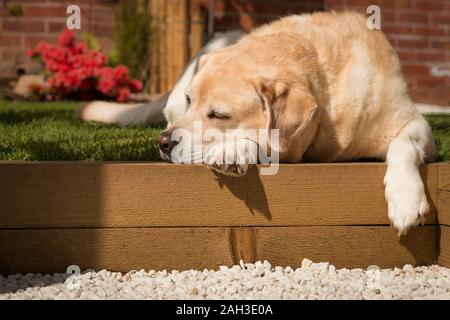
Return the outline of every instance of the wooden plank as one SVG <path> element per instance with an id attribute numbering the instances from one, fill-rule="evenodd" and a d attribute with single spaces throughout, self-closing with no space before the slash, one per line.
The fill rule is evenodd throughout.
<path id="1" fill-rule="evenodd" d="M 338 267 L 355 268 L 376 264 L 382 267 L 402 266 L 407 263 L 415 265 L 435 263 L 437 259 L 436 226 L 420 227 L 405 238 L 398 239 L 393 230 L 386 226 L 372 227 L 339 227 L 335 226 L 313 227 L 301 226 L 299 227 L 257 227 L 253 237 L 251 228 L 242 229 L 240 234 L 232 233 L 231 229 L 222 227 L 176 228 L 108 228 L 68 229 L 34 229 L 0 230 L 0 273 L 5 274 L 35 272 L 64 272 L 69 265 L 78 265 L 83 269 L 125 271 L 145 269 L 169 270 L 202 269 L 216 269 L 221 265 L 230 266 L 239 262 L 240 257 L 247 261 L 268 260 L 274 265 L 297 267 L 305 257 L 317 262 L 328 261 Z M 241 238 L 240 242 L 236 246 L 236 238 Z M 254 250 L 254 257 L 247 255 Z"/>
<path id="2" fill-rule="evenodd" d="M 143 269 L 168 270 L 201 269 L 233 264 L 233 254 L 230 244 L 230 230 L 226 228 L 117 228 L 106 229 L 51 229 L 29 230 L 0 230 L 0 274 L 8 274 L 34 272 L 65 272 L 68 265 L 78 265 L 83 270 L 90 268 L 96 270 L 107 269 L 113 271 L 126 271 Z"/>
<path id="3" fill-rule="evenodd" d="M 445 225 L 450 226 L 450 163 L 440 163 L 439 166 L 439 170 L 438 197 L 439 219 L 439 223 Z"/>
<path id="4" fill-rule="evenodd" d="M 255 262 L 256 256 L 256 239 L 255 228 L 251 227 L 238 227 L 236 228 L 232 228 L 232 245 L 234 253 L 234 260 L 237 264 L 241 259 L 245 262 Z"/>
<path id="5" fill-rule="evenodd" d="M 377 265 L 384 268 L 397 266 L 401 268 L 404 264 L 423 265 L 437 263 L 437 241 L 436 226 L 424 226 L 412 231 L 405 237 L 398 238 L 390 227 L 380 226 L 339 226 L 331 227 L 325 226 L 323 227 L 290 227 L 268 228 L 260 227 L 256 228 L 256 260 L 266 259 L 274 265 L 289 266 L 299 266 L 303 258 L 307 258 L 317 262 L 329 262 L 337 267 L 354 268 L 361 267 L 365 268 L 370 265 Z"/>
<path id="6" fill-rule="evenodd" d="M 439 228 L 439 254 L 438 261 L 439 265 L 443 266 L 448 267 L 450 268 L 450 227 L 448 226 L 441 225 Z"/>
<path id="7" fill-rule="evenodd" d="M 271 176 L 260 176 L 254 167 L 245 177 L 239 178 L 221 176 L 202 166 L 154 163 L 68 162 L 0 162 L 0 228 L 131 227 L 204 226 L 286 226 L 309 225 L 389 225 L 384 197 L 383 178 L 386 165 L 378 163 L 281 165 L 278 174 Z M 435 207 L 437 184 L 437 165 L 428 165 L 423 172 L 432 209 L 427 223 L 436 223 Z"/>

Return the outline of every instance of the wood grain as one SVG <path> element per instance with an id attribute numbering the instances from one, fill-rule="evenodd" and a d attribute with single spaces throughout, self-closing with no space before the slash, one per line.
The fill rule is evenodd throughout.
<path id="1" fill-rule="evenodd" d="M 377 265 L 384 268 L 401 267 L 405 264 L 424 265 L 436 263 L 437 259 L 437 238 L 435 226 L 420 227 L 411 231 L 406 237 L 398 238 L 392 228 L 381 226 L 376 227 L 362 226 L 343 226 L 329 227 L 290 227 L 268 228 L 256 228 L 256 260 L 265 259 L 276 265 L 282 265 L 299 266 L 303 258 L 307 258 L 316 262 L 329 262 L 337 267 L 354 268 L 361 267 L 365 268 L 370 265 Z"/>
<path id="2" fill-rule="evenodd" d="M 229 227 L 252 226 L 348 225 L 388 225 L 384 195 L 383 180 L 385 165 L 381 163 L 322 164 L 281 165 L 278 174 L 271 176 L 260 176 L 255 167 L 245 177 L 239 178 L 219 176 L 203 166 L 155 163 L 67 162 L 0 162 L 0 228 L 44 228 L 127 227 L 225 226 Z M 448 166 L 443 169 L 437 163 L 424 167 L 422 171 L 432 209 L 427 221 L 432 224 L 436 222 L 435 205 L 437 201 L 438 168 L 449 171 Z"/>
<path id="3" fill-rule="evenodd" d="M 234 259 L 235 263 L 239 263 L 240 260 L 242 260 L 246 263 L 252 263 L 256 261 L 256 239 L 255 228 L 251 227 L 238 227 L 236 228 L 232 228 L 232 245 L 234 253 Z"/>
<path id="4" fill-rule="evenodd" d="M 448 226 L 441 225 L 439 229 L 439 256 L 438 261 L 439 265 L 444 266 L 450 268 L 450 227 Z"/>
<path id="5" fill-rule="evenodd" d="M 74 264 L 86 269 L 120 271 L 124 272 L 143 269 L 171 270 L 200 269 L 216 269 L 221 265 L 232 265 L 238 263 L 240 258 L 255 260 L 268 260 L 274 265 L 297 267 L 305 257 L 317 262 L 328 261 L 339 267 L 355 268 L 376 264 L 382 267 L 402 266 L 407 263 L 414 264 L 428 264 L 435 263 L 437 259 L 436 227 L 432 226 L 421 227 L 405 238 L 399 239 L 389 227 L 340 227 L 332 226 L 314 227 L 300 226 L 298 227 L 258 227 L 252 237 L 253 228 L 245 228 L 232 234 L 231 228 L 216 227 L 182 228 L 114 228 L 15 230 L 0 230 L 0 273 L 6 274 L 35 272 L 65 272 L 67 266 Z M 236 245 L 236 237 L 241 238 L 240 245 Z"/>
<path id="6" fill-rule="evenodd" d="M 438 197 L 439 219 L 439 223 L 445 225 L 450 226 L 450 163 L 441 163 L 439 166 L 439 170 Z"/>
<path id="7" fill-rule="evenodd" d="M 47 273 L 60 272 L 64 273 L 69 265 L 78 265 L 83 270 L 89 268 L 96 270 L 106 269 L 112 271 L 148 270 L 201 269 L 233 264 L 233 254 L 230 244 L 230 230 L 226 228 L 120 228 L 111 229 L 103 228 L 101 229 L 52 229 L 30 230 L 0 230 L 0 273 L 6 274 L 36 272 Z"/>

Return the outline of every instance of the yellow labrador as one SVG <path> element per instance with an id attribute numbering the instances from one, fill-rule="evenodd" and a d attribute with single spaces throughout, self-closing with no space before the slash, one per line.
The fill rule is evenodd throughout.
<path id="1" fill-rule="evenodd" d="M 429 207 L 418 168 L 422 162 L 429 160 L 435 155 L 435 146 L 429 125 L 411 101 L 402 73 L 398 57 L 381 31 L 367 29 L 365 17 L 356 13 L 320 13 L 290 16 L 261 27 L 243 37 L 234 45 L 206 55 L 200 59 L 199 70 L 186 90 L 187 100 L 190 106 L 187 112 L 172 123 L 171 127 L 160 136 L 160 148 L 165 158 L 170 159 L 177 143 L 173 138 L 174 130 L 181 129 L 194 134 L 196 122 L 200 122 L 202 132 L 211 129 L 221 132 L 231 129 L 279 129 L 279 142 L 276 148 L 280 162 L 295 163 L 305 161 L 323 162 L 348 161 L 363 158 L 374 158 L 387 161 L 388 169 L 384 180 L 389 218 L 400 234 L 405 234 L 409 228 L 417 225 L 424 219 Z M 251 154 L 233 145 L 202 140 L 204 152 L 199 157 L 197 152 L 191 156 L 225 174 L 242 175 L 254 159 L 246 159 Z M 231 146 L 238 155 L 237 159 L 245 160 L 230 164 L 224 161 L 224 154 Z M 260 144 L 246 135 L 242 138 Z M 268 141 L 269 149 L 274 146 Z"/>

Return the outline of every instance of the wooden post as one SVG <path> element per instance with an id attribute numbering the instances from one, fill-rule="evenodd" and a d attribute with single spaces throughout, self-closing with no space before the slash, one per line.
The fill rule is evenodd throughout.
<path id="1" fill-rule="evenodd" d="M 191 19 L 190 24 L 191 24 L 190 39 L 190 57 L 193 58 L 203 46 L 204 37 L 205 21 L 204 16 L 200 13 L 202 12 L 196 12 L 191 15 Z"/>
<path id="2" fill-rule="evenodd" d="M 152 55 L 150 66 L 151 78 L 149 89 L 150 93 L 163 93 L 170 91 L 183 71 L 190 56 L 188 38 L 189 34 L 188 15 L 188 4 L 187 0 L 150 0 L 149 13 L 152 17 L 152 31 L 157 35 L 151 39 Z"/>
<path id="3" fill-rule="evenodd" d="M 188 35 L 187 12 L 187 0 L 167 0 L 167 17 L 166 24 L 167 28 L 166 41 L 166 52 L 168 65 L 167 72 L 167 83 L 168 87 L 167 90 L 171 90 L 171 89 L 184 69 L 187 62 L 188 54 Z"/>

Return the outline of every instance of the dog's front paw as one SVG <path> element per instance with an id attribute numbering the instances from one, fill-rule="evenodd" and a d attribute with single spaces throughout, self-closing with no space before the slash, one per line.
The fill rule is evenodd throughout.
<path id="1" fill-rule="evenodd" d="M 426 215 L 429 210 L 429 206 L 424 189 L 424 186 L 419 174 L 415 174 L 410 172 L 389 172 L 389 169 L 385 178 L 385 194 L 388 205 L 388 215 L 392 224 L 397 231 L 399 236 L 406 235 L 407 231 L 412 227 L 416 227 L 420 223 L 424 224 Z"/>
<path id="2" fill-rule="evenodd" d="M 245 175 L 249 168 L 250 164 L 257 164 L 256 144 L 253 142 L 248 140 L 241 143 L 224 143 L 218 144 L 211 148 L 206 154 L 204 160 L 205 164 L 217 171 L 225 175 L 240 176 Z"/>

